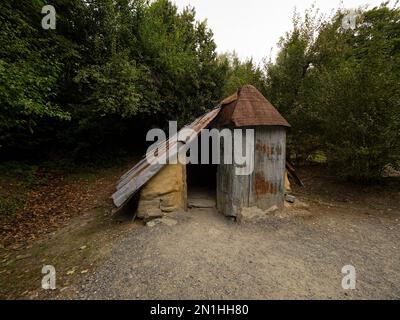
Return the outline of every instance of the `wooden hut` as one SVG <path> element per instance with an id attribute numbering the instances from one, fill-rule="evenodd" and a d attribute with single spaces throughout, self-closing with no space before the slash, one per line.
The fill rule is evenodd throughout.
<path id="1" fill-rule="evenodd" d="M 225 99 L 221 104 L 221 109 L 217 122 L 219 127 L 234 130 L 235 128 L 254 129 L 254 152 L 251 157 L 255 168 L 250 175 L 236 175 L 236 164 L 222 164 L 218 166 L 217 177 L 217 207 L 219 211 L 228 216 L 238 216 L 243 208 L 254 207 L 266 210 L 276 205 L 278 208 L 282 208 L 284 203 L 286 148 L 286 130 L 290 125 L 261 93 L 254 86 L 246 85 L 235 94 Z"/>
<path id="2" fill-rule="evenodd" d="M 254 171 L 249 175 L 235 175 L 236 164 L 219 164 L 217 170 L 217 184 L 216 197 L 218 210 L 225 215 L 236 217 L 246 208 L 256 207 L 260 209 L 266 210 L 275 205 L 279 208 L 283 208 L 285 181 L 286 136 L 286 130 L 290 125 L 261 93 L 254 86 L 246 85 L 233 95 L 225 99 L 215 108 L 185 127 L 193 129 L 194 134 L 185 143 L 190 143 L 204 129 L 210 127 L 224 128 L 232 131 L 237 128 L 254 129 L 254 150 L 251 160 L 254 165 Z M 163 215 L 168 212 L 181 209 L 186 210 L 187 204 L 187 192 L 186 169 L 185 165 L 150 163 L 144 157 L 140 162 L 122 176 L 117 185 L 117 190 L 112 197 L 116 207 L 121 208 L 138 192 L 140 192 L 138 217 L 149 218 Z M 160 144 L 158 157 L 165 157 L 167 149 L 170 156 L 171 150 L 175 150 L 175 154 L 180 152 L 181 146 L 180 142 L 168 140 Z M 178 144 L 177 148 L 173 148 L 174 144 Z"/>

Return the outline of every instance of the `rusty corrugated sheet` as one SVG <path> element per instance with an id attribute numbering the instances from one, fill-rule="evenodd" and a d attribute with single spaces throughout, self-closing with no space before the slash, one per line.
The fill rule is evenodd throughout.
<path id="1" fill-rule="evenodd" d="M 284 198 L 284 182 L 286 150 L 286 130 L 282 127 L 273 127 L 261 126 L 255 128 L 255 148 L 253 156 L 250 160 L 253 161 L 254 167 L 253 173 L 247 176 L 240 176 L 235 174 L 235 169 L 236 165 L 218 165 L 217 174 L 217 207 L 220 212 L 227 216 L 238 216 L 243 208 L 248 207 L 257 207 L 261 209 L 266 210 L 275 205 L 279 208 L 283 208 Z M 233 128 L 228 129 L 233 131 Z"/>
<path id="2" fill-rule="evenodd" d="M 267 209 L 276 204 L 280 209 L 283 205 L 284 189 L 284 180 L 286 156 L 286 130 L 281 127 L 257 127 L 255 134 L 255 165 L 251 180 L 251 191 L 249 205 L 256 206 L 262 209 Z"/>
<path id="3" fill-rule="evenodd" d="M 111 196 L 116 207 L 121 207 L 148 181 L 166 164 L 158 164 L 159 160 L 167 158 L 167 149 L 168 151 L 168 157 L 173 158 L 180 152 L 180 148 L 184 146 L 184 144 L 177 143 L 176 138 L 177 134 L 166 141 L 159 143 L 156 147 L 159 151 L 156 159 L 150 164 L 145 157 L 138 163 L 121 177 L 117 185 L 117 191 Z M 194 140 L 198 133 L 208 125 L 216 117 L 220 110 L 219 106 L 209 112 L 198 118 L 190 124 L 182 128 L 180 132 L 186 128 L 194 129 L 195 133 L 187 139 L 185 143 L 187 144 Z"/>
<path id="4" fill-rule="evenodd" d="M 290 125 L 268 100 L 252 85 L 245 85 L 236 94 L 224 99 L 221 103 L 222 107 L 218 122 L 222 126 L 237 126 L 235 127 L 264 125 L 273 126 L 281 126 L 290 127 Z"/>
<path id="5" fill-rule="evenodd" d="M 235 93 L 221 101 L 220 105 L 225 105 L 235 101 L 238 99 L 238 94 L 237 92 Z"/>

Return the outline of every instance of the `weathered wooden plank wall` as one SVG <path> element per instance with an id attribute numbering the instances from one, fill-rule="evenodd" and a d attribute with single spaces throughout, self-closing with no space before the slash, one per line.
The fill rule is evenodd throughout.
<path id="1" fill-rule="evenodd" d="M 219 164 L 217 171 L 217 207 L 220 212 L 228 216 L 237 216 L 240 212 L 241 208 L 247 207 L 249 203 L 250 183 L 251 175 L 237 175 L 236 172 L 238 165 L 234 164 Z M 242 148 L 242 154 L 245 154 L 246 145 L 245 142 L 245 132 L 243 129 L 242 136 L 243 141 Z M 221 144 L 221 154 L 224 154 L 224 146 Z M 233 150 L 232 151 L 232 159 L 234 159 Z M 232 131 L 232 137 L 233 135 L 233 129 Z"/>

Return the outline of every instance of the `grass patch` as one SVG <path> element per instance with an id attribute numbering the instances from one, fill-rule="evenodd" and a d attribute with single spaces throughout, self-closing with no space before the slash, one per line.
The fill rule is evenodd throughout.
<path id="1" fill-rule="evenodd" d="M 327 158 L 326 154 L 322 151 L 317 151 L 312 154 L 312 156 L 311 154 L 307 160 L 312 163 L 321 164 L 325 164 L 327 162 Z"/>

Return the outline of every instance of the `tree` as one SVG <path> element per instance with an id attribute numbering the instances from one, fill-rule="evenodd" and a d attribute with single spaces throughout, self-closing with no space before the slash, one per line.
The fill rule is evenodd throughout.
<path id="1" fill-rule="evenodd" d="M 342 19 L 347 12 L 338 12 L 331 18 L 325 21 L 306 18 L 300 25 L 295 23 L 294 29 L 281 41 L 281 50 L 275 63 L 267 64 L 267 90 L 272 101 L 287 118 L 293 127 L 290 143 L 291 154 L 298 159 L 307 159 L 316 151 L 322 152 L 326 155 L 329 166 L 339 175 L 360 181 L 380 178 L 383 167 L 387 164 L 396 162 L 400 158 L 399 147 L 400 82 L 399 62 L 400 10 L 396 8 L 391 9 L 385 4 L 369 10 L 359 9 L 356 29 L 342 29 Z"/>
<path id="2" fill-rule="evenodd" d="M 253 85 L 259 89 L 260 91 L 264 91 L 264 75 L 261 69 L 257 66 L 254 63 L 251 58 L 242 62 L 237 55 L 235 51 L 232 53 L 227 53 L 219 55 L 219 62 L 221 66 L 225 71 L 225 77 L 223 89 L 223 93 L 224 97 L 231 95 L 239 89 L 244 85 L 249 84 Z"/>
<path id="3" fill-rule="evenodd" d="M 85 149 L 89 151 L 94 148 L 105 150 L 107 143 L 115 147 L 131 134 L 141 132 L 154 125 L 163 126 L 167 120 L 179 120 L 181 126 L 221 99 L 224 74 L 218 62 L 212 33 L 205 22 L 196 22 L 194 9 L 189 7 L 179 13 L 174 4 L 166 0 L 149 1 L 143 0 L 56 0 L 52 2 L 57 12 L 56 30 L 44 30 L 41 26 L 43 0 L 24 0 L 17 3 L 7 0 L 2 2 L 0 39 L 3 45 L 0 49 L 0 136 L 1 152 L 10 155 L 29 151 L 36 155 L 53 150 L 73 150 L 75 155 L 81 155 Z"/>
<path id="4" fill-rule="evenodd" d="M 15 148 L 21 145 L 34 147 L 35 143 L 30 138 L 34 133 L 38 122 L 45 118 L 64 120 L 70 119 L 70 114 L 62 108 L 57 99 L 60 89 L 59 80 L 63 72 L 63 62 L 75 54 L 75 50 L 67 39 L 54 33 L 53 30 L 43 30 L 41 24 L 42 15 L 40 10 L 46 3 L 40 0 L 32 1 L 23 0 L 16 2 L 3 0 L 0 9 L 0 41 L 2 45 L 0 49 L 0 146 L 4 147 Z M 71 7 L 77 6 L 77 1 L 72 1 Z M 60 28 L 64 24 L 61 19 Z"/>
<path id="5" fill-rule="evenodd" d="M 269 61 L 266 65 L 266 95 L 292 126 L 291 134 L 288 137 L 288 155 L 293 161 L 302 162 L 309 158 L 312 153 L 320 149 L 322 144 L 320 133 L 322 131 L 321 122 L 318 106 L 309 101 L 310 94 L 315 90 L 318 85 L 315 75 L 318 71 L 314 68 L 319 58 L 317 52 L 316 44 L 319 31 L 324 27 L 323 18 L 313 6 L 311 9 L 306 11 L 303 20 L 296 11 L 293 18 L 293 30 L 289 32 L 280 40 L 279 45 L 280 50 L 278 54 L 275 62 Z"/>
<path id="6" fill-rule="evenodd" d="M 213 105 L 213 101 L 219 100 L 221 92 L 219 88 L 223 78 L 220 74 L 219 66 L 216 61 L 215 44 L 212 37 L 212 33 L 207 27 L 205 22 L 195 22 L 195 9 L 188 7 L 178 14 L 176 5 L 166 0 L 158 0 L 153 2 L 144 14 L 139 27 L 139 35 L 141 44 L 143 48 L 143 58 L 146 64 L 151 68 L 161 100 L 159 117 L 164 118 L 178 120 L 181 126 L 198 114 L 203 113 L 205 109 Z"/>
<path id="7" fill-rule="evenodd" d="M 355 30 L 344 30 L 335 28 L 340 23 L 342 15 L 338 14 L 330 25 L 326 26 L 326 33 L 337 35 L 331 43 L 342 50 L 330 58 L 326 58 L 318 73 L 319 85 L 318 96 L 314 95 L 323 116 L 323 137 L 330 166 L 338 173 L 344 176 L 363 181 L 380 178 L 383 167 L 387 164 L 394 164 L 400 157 L 400 144 L 399 140 L 400 130 L 400 74 L 399 70 L 400 54 L 399 46 L 400 40 L 400 9 L 389 9 L 386 5 L 365 11 L 359 11 L 358 24 Z"/>

